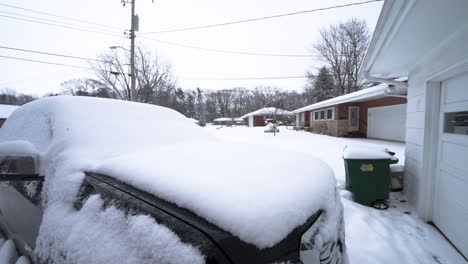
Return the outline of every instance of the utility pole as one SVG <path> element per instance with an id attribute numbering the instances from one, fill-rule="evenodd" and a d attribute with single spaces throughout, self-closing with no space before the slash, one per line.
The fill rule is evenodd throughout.
<path id="1" fill-rule="evenodd" d="M 133 101 L 137 101 L 136 94 L 135 65 L 135 19 L 135 0 L 131 0 L 131 20 L 130 39 L 131 43 L 130 52 L 130 60 L 131 74 L 131 83 L 130 100 Z"/>
<path id="2" fill-rule="evenodd" d="M 130 51 L 130 79 L 131 77 L 130 86 L 130 101 L 137 101 L 136 87 L 135 64 L 135 31 L 138 31 L 139 25 L 138 26 L 139 22 L 138 16 L 135 16 L 135 0 L 131 0 L 129 1 L 125 0 L 121 0 L 122 5 L 124 6 L 128 3 L 132 4 L 131 5 L 131 26 L 129 36 L 131 42 Z"/>

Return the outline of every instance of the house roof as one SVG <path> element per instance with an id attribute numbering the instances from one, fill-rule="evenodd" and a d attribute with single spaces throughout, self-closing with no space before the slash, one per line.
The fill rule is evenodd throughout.
<path id="1" fill-rule="evenodd" d="M 382 98 L 386 97 L 386 93 L 388 90 L 388 85 L 382 84 L 351 93 L 323 101 L 303 107 L 299 109 L 293 111 L 293 113 L 298 113 L 306 111 L 313 110 L 330 106 L 351 102 L 359 102 Z"/>
<path id="2" fill-rule="evenodd" d="M 212 121 L 219 122 L 223 122 L 232 121 L 235 119 L 228 117 L 223 117 L 215 119 Z"/>
<path id="3" fill-rule="evenodd" d="M 450 55 L 451 48 L 439 48 L 452 42 L 457 33 L 468 24 L 468 17 L 465 12 L 468 8 L 468 1 L 462 0 L 445 1 L 435 0 L 385 0 L 377 25 L 360 71 L 362 78 L 366 74 L 374 77 L 387 78 L 395 78 L 408 76 L 409 72 L 417 70 L 421 65 L 425 65 L 424 59 L 431 57 L 434 53 L 442 51 L 446 57 Z"/>
<path id="4" fill-rule="evenodd" d="M 293 115 L 293 113 L 289 111 L 273 107 L 266 107 L 268 108 L 263 108 L 253 112 L 247 114 L 241 117 L 241 118 L 245 118 L 250 116 L 259 115 L 285 115 L 290 116 L 288 115 Z"/>
<path id="5" fill-rule="evenodd" d="M 9 117 L 19 106 L 13 105 L 8 105 L 0 104 L 0 117 L 1 119 L 5 119 Z"/>

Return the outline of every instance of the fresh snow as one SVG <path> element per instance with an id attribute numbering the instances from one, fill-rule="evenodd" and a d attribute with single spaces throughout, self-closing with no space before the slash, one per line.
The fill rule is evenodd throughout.
<path id="1" fill-rule="evenodd" d="M 25 155 L 32 155 L 34 156 L 38 154 L 38 152 L 34 145 L 27 141 L 23 140 L 13 140 L 15 141 L 11 141 L 0 143 L 0 154 L 4 154 Z"/>
<path id="2" fill-rule="evenodd" d="M 343 190 L 341 194 L 344 207 L 344 212 L 346 231 L 346 243 L 349 260 L 351 264 L 369 263 L 382 264 L 413 264 L 417 263 L 426 264 L 460 264 L 467 262 L 434 227 L 422 221 L 407 202 L 402 193 L 390 193 L 390 209 L 382 211 L 352 202 L 350 193 Z M 275 136 L 263 133 L 263 128 L 240 127 L 219 129 L 213 126 L 207 126 L 206 129 L 221 140 L 229 142 L 255 144 L 273 147 L 279 152 L 290 150 L 305 153 L 316 156 L 326 162 L 333 170 L 339 185 L 343 189 L 345 177 L 345 170 L 342 154 L 345 147 L 366 148 L 372 148 L 378 150 L 387 149 L 394 152 L 399 161 L 395 166 L 399 169 L 403 167 L 405 156 L 405 147 L 404 143 L 368 139 L 348 138 L 340 138 L 300 131 L 296 131 L 282 127 L 281 132 Z M 309 167 L 308 163 L 301 163 L 297 162 L 295 166 L 300 167 Z"/>
<path id="3" fill-rule="evenodd" d="M 98 250 L 103 254 L 94 254 L 94 263 L 131 263 L 125 260 L 134 260 L 140 256 L 137 248 L 141 248 L 143 253 L 158 256 L 174 255 L 176 251 L 184 254 L 183 259 L 199 260 L 203 258 L 197 250 L 167 234 L 168 230 L 154 222 L 139 218 L 128 217 L 107 209 L 100 215 L 77 213 L 73 206 L 74 201 L 84 176 L 83 171 L 90 170 L 100 162 L 116 156 L 147 149 L 155 149 L 170 144 L 212 139 L 210 135 L 178 113 L 170 109 L 143 104 L 94 98 L 70 97 L 51 97 L 37 100 L 20 107 L 13 113 L 0 130 L 0 144 L 7 147 L 18 146 L 21 151 L 39 152 L 39 173 L 46 176 L 42 193 L 44 213 L 35 253 L 45 260 L 53 262 L 62 262 L 62 253 L 70 248 L 75 251 Z M 85 227 L 92 229 L 92 225 L 100 225 L 103 229 L 95 229 L 93 242 L 88 239 L 89 234 L 83 231 Z M 116 247 L 120 254 L 109 254 L 110 246 L 105 238 L 117 241 Z M 133 238 L 121 230 L 134 229 L 140 236 Z M 89 263 L 88 259 L 84 259 L 74 256 L 76 263 Z M 173 263 L 161 259 L 160 263 Z M 137 263 L 151 263 L 144 260 Z M 154 239 L 161 234 L 160 239 Z"/>
<path id="4" fill-rule="evenodd" d="M 19 106 L 13 105 L 8 105 L 0 104 L 0 119 L 5 119 L 9 117 Z"/>
<path id="5" fill-rule="evenodd" d="M 181 263 L 192 263 L 197 264 L 204 263 L 204 259 L 196 249 L 188 245 L 184 245 L 176 235 L 166 227 L 155 222 L 153 218 L 145 215 L 125 216 L 123 212 L 113 206 L 103 209 L 103 202 L 98 195 L 93 195 L 86 202 L 79 212 L 63 204 L 56 203 L 49 206 L 49 210 L 56 212 L 54 214 L 45 214 L 41 228 L 42 235 L 47 234 L 47 239 L 39 239 L 36 252 L 41 259 L 53 259 L 55 263 L 84 263 L 88 264 L 111 263 L 170 263 L 174 264 Z M 51 248 L 49 243 L 53 243 L 55 247 Z"/>
<path id="6" fill-rule="evenodd" d="M 109 207 L 103 211 L 100 197 L 92 198 L 78 213 L 73 207 L 74 200 L 84 177 L 83 171 L 102 172 L 189 209 L 240 238 L 261 248 L 273 246 L 320 209 L 331 210 L 337 208 L 335 192 L 336 182 L 331 169 L 323 162 L 306 154 L 293 151 L 278 152 L 276 148 L 247 144 L 223 143 L 205 129 L 195 125 L 182 115 L 167 108 L 137 103 L 95 98 L 62 96 L 39 99 L 16 110 L 0 130 L 0 144 L 19 146 L 26 150 L 29 143 L 34 146 L 30 152 L 39 153 L 39 173 L 46 176 L 42 195 L 45 209 L 35 252 L 44 260 L 60 262 L 63 255 L 68 255 L 77 263 L 89 263 L 91 260 L 79 253 L 91 249 L 102 254 L 93 254 L 95 263 L 125 263 L 124 256 L 130 261 L 155 252 L 164 259 L 156 263 L 172 263 L 163 257 L 180 252 L 196 264 L 203 258 L 197 250 L 165 233 L 172 233 L 153 221 L 126 216 Z M 116 243 L 115 248 L 119 254 L 110 254 L 112 243 L 102 247 L 111 237 Z M 123 231 L 129 229 L 140 235 L 135 237 Z M 294 166 L 297 162 L 308 164 L 307 168 Z M 91 235 L 85 228 L 94 231 Z"/>
<path id="7" fill-rule="evenodd" d="M 0 234 L 0 264 L 29 264 L 31 263 L 27 257 L 26 256 L 22 256 L 18 257 L 18 255 L 14 242 L 11 240 L 5 240 Z"/>
<path id="8" fill-rule="evenodd" d="M 247 118 L 247 117 L 255 115 L 284 115 L 288 116 L 293 115 L 293 113 L 289 111 L 277 108 L 271 107 L 266 107 L 247 114 L 241 117 L 241 119 Z"/>
<path id="9" fill-rule="evenodd" d="M 361 147 L 345 147 L 342 154 L 343 158 L 348 159 L 354 160 L 357 159 L 392 159 L 392 157 L 387 151 L 386 153 L 386 149 L 380 149 Z"/>
<path id="10" fill-rule="evenodd" d="M 389 89 L 389 86 L 385 84 L 382 84 L 364 89 L 351 93 L 336 97 L 326 100 L 313 104 L 309 105 L 293 111 L 293 113 L 298 113 L 317 109 L 344 103 L 368 100 L 385 96 L 385 92 Z"/>
<path id="11" fill-rule="evenodd" d="M 215 119 L 212 121 L 217 122 L 225 122 L 234 121 L 234 118 L 226 117 L 223 117 Z"/>
<path id="12" fill-rule="evenodd" d="M 96 171 L 100 173 L 109 175 L 173 202 L 182 207 L 190 209 L 211 222 L 232 233 L 241 239 L 262 248 L 273 246 L 288 235 L 294 228 L 302 224 L 318 210 L 323 209 L 335 199 L 335 181 L 332 170 L 322 161 L 304 154 L 290 151 L 278 151 L 272 147 L 207 141 L 190 144 L 177 144 L 143 152 L 133 153 L 115 158 L 103 163 Z M 298 163 L 308 164 L 309 168 L 294 166 Z"/>

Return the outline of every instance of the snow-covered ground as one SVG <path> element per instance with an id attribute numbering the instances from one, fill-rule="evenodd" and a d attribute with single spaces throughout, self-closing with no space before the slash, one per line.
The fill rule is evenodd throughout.
<path id="1" fill-rule="evenodd" d="M 382 263 L 386 264 L 401 263 L 434 263 L 438 264 L 443 263 L 453 264 L 466 262 L 434 227 L 420 220 L 407 202 L 403 194 L 399 193 L 391 193 L 389 210 L 382 211 L 360 205 L 351 201 L 349 192 L 341 190 L 344 207 L 346 230 L 346 243 L 351 264 L 360 263 Z M 288 129 L 282 126 L 276 136 L 272 134 L 263 132 L 264 128 L 232 127 L 222 127 L 208 125 L 205 129 L 209 131 L 221 140 L 232 142 L 243 142 L 264 145 L 282 150 L 287 150 L 311 154 L 325 161 L 333 170 L 340 188 L 344 187 L 345 173 L 342 152 L 345 146 L 355 146 L 377 148 L 386 148 L 395 152 L 400 164 L 404 164 L 404 155 L 405 145 L 401 143 L 368 139 L 339 138 Z M 309 166 L 306 162 L 296 166 Z"/>

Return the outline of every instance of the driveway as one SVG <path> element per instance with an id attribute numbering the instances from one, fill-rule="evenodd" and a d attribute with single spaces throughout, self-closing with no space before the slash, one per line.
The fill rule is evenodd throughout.
<path id="1" fill-rule="evenodd" d="M 346 230 L 346 241 L 350 263 L 379 263 L 390 264 L 397 263 L 408 264 L 419 263 L 423 264 L 430 263 L 438 264 L 443 263 L 452 264 L 467 263 L 462 257 L 434 227 L 422 221 L 414 212 L 402 193 L 391 193 L 389 210 L 382 211 L 360 205 L 352 202 L 350 193 L 341 189 L 342 200 L 344 207 Z M 334 171 L 338 184 L 338 188 L 343 189 L 345 178 L 344 164 L 341 154 L 345 146 L 359 146 L 381 148 L 386 148 L 397 153 L 395 156 L 399 158 L 399 164 L 404 164 L 405 144 L 403 143 L 369 139 L 338 138 L 324 135 L 319 135 L 301 131 L 296 131 L 282 127 L 275 137 L 272 133 L 263 133 L 264 128 L 234 127 L 226 127 L 219 129 L 215 126 L 208 125 L 206 128 L 220 139 L 235 142 L 242 142 L 275 146 L 280 151 L 284 149 L 305 153 L 316 156 L 326 162 Z M 307 164 L 298 164 L 298 166 L 307 166 Z"/>

